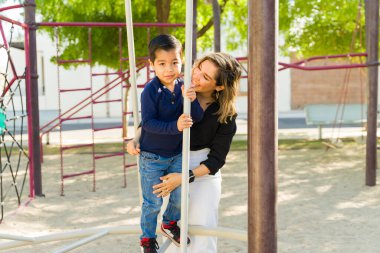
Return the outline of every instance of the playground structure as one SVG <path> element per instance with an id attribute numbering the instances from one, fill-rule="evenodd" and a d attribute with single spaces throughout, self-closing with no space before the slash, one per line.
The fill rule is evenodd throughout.
<path id="1" fill-rule="evenodd" d="M 23 24 L 18 22 L 14 22 L 9 19 L 5 18 L 4 16 L 0 16 L 1 20 L 6 21 L 12 21 L 10 22 L 16 25 L 19 25 L 24 28 L 26 29 L 28 27 Z M 30 74 L 27 73 L 29 68 L 27 66 L 26 70 L 27 69 L 25 76 L 21 75 L 16 78 L 15 80 L 22 79 L 26 78 L 24 79 L 28 80 L 28 77 L 30 80 Z M 372 63 L 370 64 L 361 64 L 358 66 L 354 66 L 357 67 L 366 67 L 376 65 L 377 67 L 377 63 Z M 96 231 L 99 232 L 95 234 L 95 237 L 100 237 L 107 233 L 103 231 L 102 232 Z M 274 127 L 272 130 L 267 133 L 268 138 L 271 138 L 272 135 L 271 134 L 276 131 Z M 294 65 L 289 65 L 285 67 L 300 67 L 299 64 L 292 64 Z M 32 165 L 33 164 L 32 162 L 29 169 L 30 173 L 32 176 L 34 174 L 31 174 L 33 172 Z M 268 120 L 273 120 L 273 115 L 268 115 Z M 122 76 L 126 78 L 127 74 L 128 73 L 123 73 Z M 26 241 L 33 241 L 33 239 L 29 238 L 28 237 Z M 266 175 L 270 178 L 274 177 L 276 176 L 270 175 Z M 254 140 L 253 139 L 249 139 L 251 143 L 252 142 L 253 144 Z M 275 145 L 275 144 L 271 142 L 267 142 L 271 145 Z M 268 101 L 273 101 L 273 97 L 272 99 L 268 99 Z M 31 114 L 29 112 L 28 120 L 30 116 L 31 118 Z M 65 121 L 63 117 L 59 120 Z M 274 155 L 276 152 L 274 149 L 273 151 Z M 268 187 L 274 187 L 272 184 Z M 31 188 L 31 191 L 34 192 L 34 189 Z M 270 205 L 275 205 L 274 203 L 270 203 Z M 272 239 L 274 238 L 269 237 L 268 240 Z M 249 71 L 247 72 L 251 73 L 254 71 Z M 28 159 L 32 159 L 31 155 Z M 35 196 L 31 194 L 31 198 Z M 29 133 L 31 132 L 29 128 L 28 134 Z M 28 139 L 33 141 L 33 138 Z M 31 176 L 30 179 L 31 181 L 33 177 Z M 272 80 L 269 82 L 271 83 L 274 81 Z M 268 3 L 269 6 L 272 3 Z M 324 68 L 320 68 L 321 71 Z M 273 113 L 275 110 L 276 109 L 273 109 Z M 28 36 L 26 35 L 25 37 L 27 38 Z M 6 36 L 3 36 L 3 40 L 4 38 Z M 29 152 L 29 154 L 31 154 L 33 153 Z M 32 148 L 29 150 L 32 151 Z M 72 115 L 68 116 L 71 117 Z M 28 125 L 29 126 L 33 124 Z M 33 183 L 30 184 L 33 185 Z M 270 76 L 272 75 L 267 75 Z M 268 151 L 263 151 L 266 152 Z M 64 252 L 66 251 L 61 251 Z M 270 251 L 273 252 L 275 251 Z M 20 5 L 19 7 L 21 7 Z M 271 7 L 273 7 L 272 5 Z M 2 10 L 4 10 L 3 8 Z M 5 42 L 4 44 L 6 44 Z M 64 63 L 63 61 L 62 63 Z M 253 66 L 252 64 L 251 66 Z M 15 82 L 14 80 L 13 82 Z M 259 100 L 258 98 L 257 100 Z M 253 101 L 255 101 L 254 99 Z M 267 128 L 266 130 L 268 130 Z M 275 164 L 274 162 L 273 164 Z M 262 187 L 264 187 L 263 185 Z M 265 218 L 264 220 L 266 220 Z M 273 69 L 274 71 L 274 68 Z M 29 74 L 29 77 L 28 76 Z"/>

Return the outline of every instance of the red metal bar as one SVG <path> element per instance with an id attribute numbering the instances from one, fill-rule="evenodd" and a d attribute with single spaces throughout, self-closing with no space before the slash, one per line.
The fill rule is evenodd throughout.
<path id="1" fill-rule="evenodd" d="M 36 24 L 39 26 L 56 27 L 125 27 L 126 23 L 114 22 L 41 22 Z M 185 24 L 177 23 L 133 23 L 134 27 L 185 27 Z"/>
<path id="2" fill-rule="evenodd" d="M 3 92 L 2 97 L 7 92 L 15 80 L 16 79 L 18 78 L 15 66 L 14 65 L 13 61 L 10 54 L 8 54 L 8 57 L 12 71 L 12 73 L 14 76 L 11 82 L 4 90 L 3 88 Z M 8 51 L 9 49 L 9 45 L 6 38 L 2 24 L 2 22 L 0 22 L 0 30 L 1 36 L 3 40 L 5 49 Z"/>
<path id="3" fill-rule="evenodd" d="M 119 27 L 119 31 L 118 35 L 119 39 L 118 41 L 119 55 L 119 73 L 122 73 L 123 66 L 122 57 L 123 56 L 122 51 L 123 50 L 122 43 L 122 33 L 123 29 Z M 123 127 L 122 132 L 123 139 L 125 135 L 126 137 L 126 130 L 127 132 L 126 123 L 127 119 L 124 116 L 124 111 L 127 110 L 127 104 L 122 102 L 120 105 L 121 105 L 122 119 L 122 123 Z M 125 142 L 123 142 L 123 157 L 122 155 L 123 161 L 123 170 L 124 188 L 128 187 L 127 186 L 127 181 L 125 165 L 126 164 L 125 149 L 126 151 Z M 126 101 L 127 97 L 125 99 L 124 96 L 124 89 L 122 83 L 120 86 L 120 96 L 122 101 Z"/>
<path id="4" fill-rule="evenodd" d="M 103 131 L 107 130 L 118 129 L 122 128 L 122 125 L 118 125 L 120 126 L 109 127 L 103 128 L 95 128 L 92 130 L 96 132 L 99 131 Z"/>
<path id="5" fill-rule="evenodd" d="M 28 28 L 28 25 L 24 23 L 11 19 L 2 15 L 0 15 L 0 20 L 1 20 L 17 25 L 26 29 Z"/>
<path id="6" fill-rule="evenodd" d="M 63 175 L 63 179 L 74 177 L 83 175 L 92 174 L 94 173 L 94 170 L 90 170 L 88 171 L 87 171 L 76 173 L 71 174 Z"/>
<path id="7" fill-rule="evenodd" d="M 90 63 L 90 60 L 58 60 L 58 62 L 57 60 L 58 64 L 62 65 L 63 64 L 78 63 Z"/>
<path id="8" fill-rule="evenodd" d="M 135 164 L 127 164 L 126 163 L 125 168 L 134 167 L 132 166 L 137 166 L 136 162 Z"/>
<path id="9" fill-rule="evenodd" d="M 149 57 L 137 57 L 136 60 L 144 61 L 148 61 L 149 59 Z M 121 61 L 128 61 L 129 59 L 129 57 L 123 57 L 119 59 L 121 59 Z"/>
<path id="10" fill-rule="evenodd" d="M 287 68 L 293 68 L 303 70 L 313 71 L 320 70 L 325 70 L 342 69 L 361 68 L 368 67 L 367 64 L 349 64 L 341 65 L 323 66 L 312 66 L 308 67 L 300 66 L 296 64 L 290 64 L 279 62 L 279 65 L 287 67 L 279 70 L 280 71 Z"/>
<path id="11" fill-rule="evenodd" d="M 0 12 L 12 9 L 21 8 L 25 7 L 24 6 L 24 5 L 19 4 L 21 5 L 14 5 L 0 8 Z"/>
<path id="12" fill-rule="evenodd" d="M 39 129 L 42 133 L 42 130 L 46 128 L 54 122 L 65 115 L 74 110 L 80 105 L 84 103 L 93 96 L 96 95 L 104 89 L 109 87 L 107 86 L 111 86 L 109 89 L 99 95 L 94 99 L 96 99 L 103 95 L 107 92 L 123 82 L 129 78 L 129 70 L 128 70 L 121 74 L 123 75 L 127 75 L 127 77 L 126 77 L 119 82 L 115 84 L 113 86 L 110 85 L 119 79 L 120 78 L 122 78 L 122 76 L 116 78 L 107 84 L 91 95 L 82 100 L 82 102 L 81 102 L 67 110 L 66 112 L 54 119 L 50 121 Z M 76 111 L 69 116 L 73 115 L 91 103 L 91 101 L 89 101 L 89 102 L 81 107 Z M 59 125 L 59 124 L 60 123 L 56 124 L 47 131 L 46 131 L 41 134 L 44 134 L 50 131 Z M 143 66 L 137 70 L 138 72 L 145 67 Z"/>
<path id="13" fill-rule="evenodd" d="M 90 119 L 94 116 L 88 115 L 90 116 L 73 117 L 72 119 L 71 117 L 67 118 L 61 118 L 61 120 L 60 118 L 61 122 L 72 120 L 88 119 Z"/>
<path id="14" fill-rule="evenodd" d="M 95 160 L 106 158 L 118 156 L 120 156 L 124 155 L 124 152 L 117 152 L 119 153 L 115 153 L 103 155 L 96 155 L 94 156 Z"/>
<path id="15" fill-rule="evenodd" d="M 76 89 L 60 89 L 59 91 L 63 93 L 66 92 L 70 92 L 85 91 L 91 91 L 91 88 L 78 88 Z"/>
<path id="16" fill-rule="evenodd" d="M 76 109 L 76 107 L 77 107 L 84 103 L 88 100 L 91 99 L 92 96 L 97 95 L 97 93 L 101 92 L 104 88 L 108 88 L 111 84 L 119 79 L 119 77 L 116 78 L 108 84 L 99 89 L 98 91 L 87 97 L 81 102 L 67 110 L 67 111 L 56 118 L 50 121 L 46 124 L 40 128 L 40 132 L 41 131 L 46 128 L 53 123 L 64 116 L 65 115 Z M 73 115 L 91 103 L 91 101 L 88 102 L 76 111 L 69 116 L 69 117 Z M 60 123 L 56 124 L 51 128 L 47 131 L 43 132 L 43 134 L 53 129 L 59 125 L 59 124 Z M 117 85 L 121 83 L 121 81 L 117 83 L 112 87 L 111 85 L 111 90 L 112 89 Z M 99 97 L 105 93 L 102 93 L 102 94 L 95 98 L 95 99 Z M 106 91 L 109 91 L 110 89 L 109 90 Z"/>
<path id="17" fill-rule="evenodd" d="M 339 54 L 335 55 L 319 56 L 312 57 L 293 63 L 289 65 L 291 66 L 287 66 L 283 68 L 280 68 L 279 71 L 281 71 L 290 67 L 292 68 L 294 66 L 303 64 L 307 62 L 316 61 L 314 60 L 331 59 L 343 58 L 356 57 L 365 57 L 368 55 L 365 53 L 354 53 L 350 54 Z M 287 64 L 285 63 L 281 63 L 281 61 L 279 64 L 284 66 L 286 66 L 282 64 Z M 344 66 L 342 65 L 337 65 L 340 66 Z M 306 69 L 304 70 L 308 70 L 310 69 Z M 312 70 L 316 70 L 318 69 L 314 69 Z M 320 69 L 318 70 L 322 70 L 324 69 Z"/>
<path id="18" fill-rule="evenodd" d="M 41 137 L 45 134 L 49 132 L 55 128 L 60 125 L 59 118 L 60 120 L 63 116 L 69 114 L 67 113 L 72 113 L 67 117 L 70 117 L 74 115 L 81 110 L 86 107 L 92 102 L 90 101 L 86 102 L 90 97 L 86 98 L 83 101 L 76 105 L 71 108 L 64 113 L 49 122 L 40 129 L 41 133 Z M 120 82 L 115 84 L 113 86 L 104 92 L 107 92 L 115 87 L 120 84 Z M 105 93 L 101 94 L 94 99 L 96 99 L 103 95 Z M 84 103 L 85 103 L 85 104 L 78 108 L 76 107 Z M 56 123 L 52 125 L 55 121 Z M 47 129 L 45 130 L 43 132 L 43 129 Z M 50 128 L 47 127 L 51 126 L 50 127 Z M 102 89 L 105 87 L 101 88 Z"/>
<path id="19" fill-rule="evenodd" d="M 65 151 L 63 150 L 76 149 L 86 147 L 90 147 L 94 146 L 93 142 L 92 144 L 82 144 L 78 145 L 66 146 L 62 146 L 62 150 Z"/>
<path id="20" fill-rule="evenodd" d="M 92 29 L 90 26 L 88 29 L 88 43 L 89 53 L 88 57 L 90 61 L 89 68 L 90 66 L 90 79 L 91 95 L 93 92 L 93 79 L 92 73 L 93 75 L 92 68 Z M 97 191 L 96 190 L 96 165 L 94 157 L 95 157 L 95 145 L 94 145 L 92 147 L 92 164 L 94 172 L 93 177 L 93 192 Z M 94 116 L 93 103 L 91 103 L 91 113 L 92 117 L 91 124 L 92 129 L 94 129 Z M 94 135 L 94 131 L 92 131 L 92 143 L 94 144 L 94 140 L 95 140 Z"/>
<path id="21" fill-rule="evenodd" d="M 129 78 L 129 70 L 124 73 L 125 76 L 127 73 L 127 77 L 124 78 L 120 80 L 120 81 L 109 88 L 108 86 L 110 86 L 113 82 L 117 81 L 120 77 L 115 78 L 115 79 L 108 84 L 104 86 L 94 93 L 88 97 L 82 100 L 82 102 L 81 102 L 69 109 L 64 113 L 49 122 L 42 127 L 40 128 L 41 134 L 41 136 L 49 132 L 58 126 L 60 123 L 58 122 L 49 128 L 48 127 L 53 123 L 64 116 L 65 115 L 71 113 L 68 117 L 70 117 L 78 112 L 87 106 L 91 103 L 91 101 L 85 102 L 88 100 L 93 96 L 102 91 L 103 89 L 107 88 L 109 89 L 105 91 L 93 99 L 96 99 L 103 95 L 114 88 L 118 85 L 122 83 Z M 137 72 L 141 71 L 145 66 L 144 66 L 137 69 Z M 44 128 L 48 128 L 47 130 L 43 131 Z M 78 105 L 82 105 L 80 108 L 76 108 L 80 106 Z M 81 104 L 85 103 L 84 105 Z"/>
<path id="22" fill-rule="evenodd" d="M 93 73 L 92 76 L 105 76 L 118 75 L 121 73 L 117 72 L 109 72 L 107 73 Z"/>
<path id="23" fill-rule="evenodd" d="M 113 99 L 115 100 L 110 100 L 96 101 L 94 100 L 93 102 L 94 104 L 105 103 L 119 102 L 123 101 L 120 99 Z"/>

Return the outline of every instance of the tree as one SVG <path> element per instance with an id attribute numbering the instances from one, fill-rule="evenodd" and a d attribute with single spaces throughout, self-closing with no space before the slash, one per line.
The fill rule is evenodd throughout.
<path id="1" fill-rule="evenodd" d="M 299 57 L 305 57 L 319 55 L 365 51 L 364 12 L 364 5 L 363 0 L 341 0 L 337 1 L 321 0 L 280 0 L 279 11 L 280 18 L 279 27 L 283 40 L 281 47 L 281 53 L 285 55 L 295 51 Z M 111 22 L 124 22 L 124 0 L 91 1 L 81 0 L 64 1 L 60 0 L 37 0 L 37 9 L 45 21 L 88 21 Z M 220 7 L 222 24 L 225 28 L 222 32 L 227 40 L 222 42 L 230 50 L 241 48 L 245 49 L 247 44 L 247 0 L 218 0 Z M 134 22 L 160 22 L 185 23 L 185 0 L 147 0 L 141 1 L 134 0 L 132 4 Z M 101 49 L 94 52 L 93 59 L 99 64 L 111 67 L 118 67 L 115 63 L 110 61 L 118 54 L 117 43 L 117 29 L 99 29 L 93 28 L 94 46 Z M 198 0 L 197 14 L 198 32 L 198 48 L 204 51 L 213 48 L 213 14 L 211 0 Z M 71 59 L 80 57 L 87 58 L 87 30 L 71 29 L 61 29 L 60 33 L 66 47 L 62 54 L 62 58 Z M 146 30 L 139 28 L 134 29 L 136 52 L 137 56 L 146 56 L 147 36 Z M 153 36 L 160 32 L 167 32 L 172 33 L 182 41 L 184 41 L 184 28 L 171 28 L 166 30 L 152 29 L 150 34 Z M 48 29 L 51 36 L 53 36 L 53 29 Z M 123 36 L 126 36 L 123 29 Z M 124 49 L 126 53 L 126 44 Z"/>
<path id="2" fill-rule="evenodd" d="M 310 0 L 306 1 L 300 0 L 280 0 L 280 23 L 279 21 L 280 31 L 284 38 L 284 42 L 280 50 L 286 54 L 294 51 L 300 57 L 306 57 L 318 55 L 339 54 L 353 52 L 365 52 L 365 46 L 364 38 L 365 34 L 364 23 L 365 23 L 364 4 L 362 0 L 342 0 L 338 1 L 318 0 Z"/>
<path id="3" fill-rule="evenodd" d="M 63 1 L 59 0 L 36 0 L 38 12 L 43 16 L 43 21 L 56 22 L 125 22 L 124 0 L 110 0 L 104 1 L 96 0 L 92 1 L 82 0 Z M 132 1 L 133 17 L 133 22 L 158 22 L 181 23 L 185 23 L 185 0 L 159 0 L 155 1 L 151 0 L 144 0 L 144 2 L 140 1 Z M 98 64 L 107 66 L 113 68 L 117 68 L 120 64 L 114 60 L 118 55 L 118 33 L 116 29 L 92 28 L 93 47 L 101 50 L 93 50 L 93 61 Z M 235 22 L 241 26 L 240 29 L 227 29 L 234 32 L 234 36 L 228 36 L 227 41 L 229 48 L 235 48 L 241 44 L 245 44 L 246 32 L 245 23 L 247 16 L 246 11 L 240 11 L 246 9 L 246 0 L 220 0 L 221 7 L 222 19 L 226 20 L 225 25 L 235 25 Z M 70 28 L 59 28 L 60 39 L 64 48 L 59 58 L 66 59 L 88 58 L 87 29 L 68 27 Z M 198 42 L 199 48 L 204 49 L 211 48 L 213 40 L 212 23 L 213 19 L 212 10 L 212 5 L 204 1 L 198 1 Z M 134 28 L 136 57 L 147 56 L 147 30 L 142 28 Z M 149 31 L 151 37 L 163 32 L 167 32 L 176 36 L 180 41 L 185 42 L 185 37 L 184 28 L 167 28 L 163 29 L 153 28 Z M 45 28 L 52 38 L 54 37 L 54 31 L 50 28 Z M 126 42 L 126 36 L 125 29 L 123 29 L 123 41 Z M 123 52 L 127 52 L 127 46 L 125 42 L 123 47 Z M 236 5 L 240 5 L 241 9 L 236 8 Z M 242 38 L 240 42 L 235 39 Z M 237 30 L 241 35 L 236 34 Z"/>

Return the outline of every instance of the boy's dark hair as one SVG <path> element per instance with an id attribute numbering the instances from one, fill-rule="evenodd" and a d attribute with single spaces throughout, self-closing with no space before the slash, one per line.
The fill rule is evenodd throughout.
<path id="1" fill-rule="evenodd" d="M 165 34 L 161 34 L 151 40 L 148 47 L 149 51 L 149 58 L 151 62 L 154 62 L 156 55 L 155 56 L 156 51 L 161 49 L 167 51 L 174 49 L 179 51 L 179 52 L 182 57 L 182 46 L 178 39 L 172 35 Z"/>

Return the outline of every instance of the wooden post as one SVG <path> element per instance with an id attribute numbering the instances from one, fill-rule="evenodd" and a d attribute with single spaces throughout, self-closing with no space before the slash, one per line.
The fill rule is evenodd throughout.
<path id="1" fill-rule="evenodd" d="M 278 4 L 277 0 L 248 0 L 249 19 L 248 23 L 249 31 L 249 47 L 248 66 L 249 70 L 248 101 L 248 201 L 248 243 L 249 253 L 277 253 L 276 202 L 277 185 L 276 181 L 277 159 L 277 120 L 276 97 L 277 67 L 277 40 Z"/>
<path id="2" fill-rule="evenodd" d="M 371 186 L 376 185 L 377 154 L 377 110 L 378 78 L 378 66 L 368 67 L 368 104 L 367 127 L 366 152 L 366 185 Z M 378 62 L 379 26 L 379 0 L 366 0 L 365 3 L 366 31 L 366 45 L 368 57 L 367 58 L 367 63 L 371 63 Z"/>
<path id="3" fill-rule="evenodd" d="M 39 96 L 38 87 L 37 56 L 36 41 L 36 34 L 37 26 L 35 22 L 35 12 L 36 6 L 34 0 L 27 0 L 24 2 L 25 6 L 25 22 L 29 27 L 29 31 L 24 31 L 29 33 L 29 42 L 28 49 L 29 56 L 30 80 L 30 87 L 27 88 L 28 94 L 27 93 L 28 123 L 32 125 L 28 127 L 28 131 L 32 131 L 28 135 L 29 148 L 30 168 L 33 172 L 34 180 L 34 194 L 37 196 L 43 196 L 42 189 L 41 169 L 40 146 L 40 141 L 39 132 L 40 128 L 39 121 L 39 105 L 38 101 Z"/>

